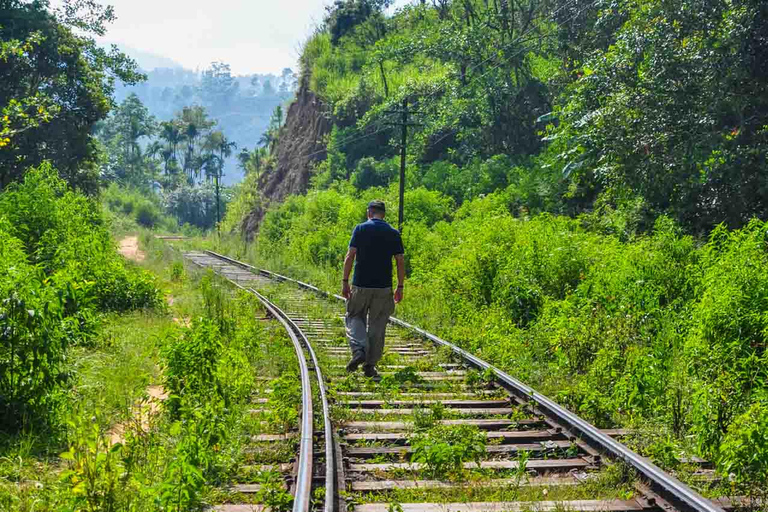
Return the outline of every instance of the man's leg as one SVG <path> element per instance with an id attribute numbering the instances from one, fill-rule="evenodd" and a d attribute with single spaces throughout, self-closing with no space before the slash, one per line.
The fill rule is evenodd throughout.
<path id="1" fill-rule="evenodd" d="M 345 318 L 346 332 L 352 354 L 352 358 L 347 367 L 347 372 L 352 372 L 356 370 L 359 365 L 365 362 L 369 344 L 367 333 L 368 297 L 364 290 L 353 286 L 351 290 L 351 294 L 346 303 L 346 314 Z"/>
<path id="2" fill-rule="evenodd" d="M 368 325 L 368 347 L 366 353 L 366 359 L 365 363 L 366 375 L 375 375 L 375 367 L 382 357 L 384 348 L 386 328 L 389 318 L 395 310 L 395 305 L 391 288 L 376 289 L 370 302 Z"/>

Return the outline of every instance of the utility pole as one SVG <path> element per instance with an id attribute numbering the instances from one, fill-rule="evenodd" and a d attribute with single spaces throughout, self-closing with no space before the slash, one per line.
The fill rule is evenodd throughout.
<path id="1" fill-rule="evenodd" d="M 405 181 L 406 158 L 407 144 L 407 128 L 410 126 L 420 126 L 418 123 L 408 123 L 409 114 L 420 113 L 416 111 L 409 111 L 408 106 L 408 98 L 402 100 L 402 110 L 398 111 L 386 111 L 386 113 L 393 114 L 401 114 L 401 121 L 398 123 L 388 123 L 395 126 L 401 126 L 401 140 L 399 188 L 398 229 L 402 234 L 404 218 L 404 203 Z"/>
<path id="2" fill-rule="evenodd" d="M 222 173 L 221 168 L 216 176 L 216 199 L 217 221 L 217 231 L 219 242 L 221 238 L 220 224 L 221 220 L 220 205 L 220 176 Z"/>
<path id="3" fill-rule="evenodd" d="M 399 185 L 399 200 L 398 223 L 398 229 L 402 234 L 404 215 L 404 202 L 405 180 L 406 157 L 407 137 L 408 115 L 408 103 L 407 99 L 403 99 L 402 122 L 401 155 Z"/>

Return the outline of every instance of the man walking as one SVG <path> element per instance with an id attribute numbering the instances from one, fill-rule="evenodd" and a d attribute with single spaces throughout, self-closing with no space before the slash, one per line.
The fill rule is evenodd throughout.
<path id="1" fill-rule="evenodd" d="M 396 306 L 402 299 L 405 274 L 404 259 L 404 250 L 400 233 L 384 220 L 386 209 L 383 201 L 373 201 L 368 204 L 367 213 L 368 221 L 358 225 L 354 230 L 349 245 L 349 249 L 344 262 L 342 294 L 346 300 L 346 331 L 352 353 L 352 358 L 346 368 L 351 374 L 363 363 L 365 375 L 372 378 L 378 377 L 375 367 L 381 358 L 383 353 L 387 323 Z M 397 264 L 397 276 L 398 284 L 393 297 L 392 286 L 392 260 L 393 256 Z M 354 279 L 350 288 L 349 277 L 354 263 Z"/>

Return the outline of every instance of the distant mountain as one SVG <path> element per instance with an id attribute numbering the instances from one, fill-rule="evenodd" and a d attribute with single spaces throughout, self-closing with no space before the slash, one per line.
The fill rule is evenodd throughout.
<path id="1" fill-rule="evenodd" d="M 118 48 L 124 53 L 134 59 L 142 70 L 146 72 L 161 68 L 183 69 L 182 65 L 171 59 L 160 55 L 145 51 L 121 44 L 117 44 Z"/>

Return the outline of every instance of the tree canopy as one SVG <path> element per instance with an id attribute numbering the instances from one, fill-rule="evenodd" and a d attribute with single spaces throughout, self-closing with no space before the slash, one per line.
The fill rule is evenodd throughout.
<path id="1" fill-rule="evenodd" d="M 19 179 L 28 167 L 38 165 L 43 161 L 50 161 L 71 184 L 93 193 L 98 187 L 98 176 L 95 164 L 98 154 L 91 133 L 94 124 L 106 117 L 112 105 L 112 93 L 117 79 L 134 84 L 142 78 L 132 61 L 113 47 L 110 51 L 99 47 L 91 36 L 104 34 L 106 25 L 114 19 L 114 11 L 87 0 L 70 0 L 54 12 L 45 0 L 26 2 L 19 0 L 0 0 L 0 109 L 2 113 L 0 142 L 0 187 Z"/>
<path id="2" fill-rule="evenodd" d="M 460 202 L 523 180 L 545 199 L 530 206 L 570 215 L 605 207 L 633 212 L 638 228 L 649 229 L 657 215 L 669 214 L 694 233 L 704 232 L 720 222 L 742 227 L 751 217 L 768 215 L 768 28 L 768 6 L 760 0 L 607 1 L 539 0 L 506 1 L 438 0 L 405 6 L 389 17 L 384 14 L 382 2 L 339 0 L 329 7 L 324 26 L 306 44 L 300 62 L 309 87 L 328 105 L 336 130 L 329 139 L 329 159 L 317 171 L 344 178 L 364 157 L 384 162 L 395 155 L 400 134 L 388 125 L 404 99 L 417 109 L 408 145 L 413 185 L 434 186 Z M 483 183 L 479 169 L 495 168 L 496 177 Z M 318 180 L 328 187 L 337 178 Z M 370 176 L 371 162 L 360 167 Z M 365 178 L 357 184 L 382 182 Z"/>

